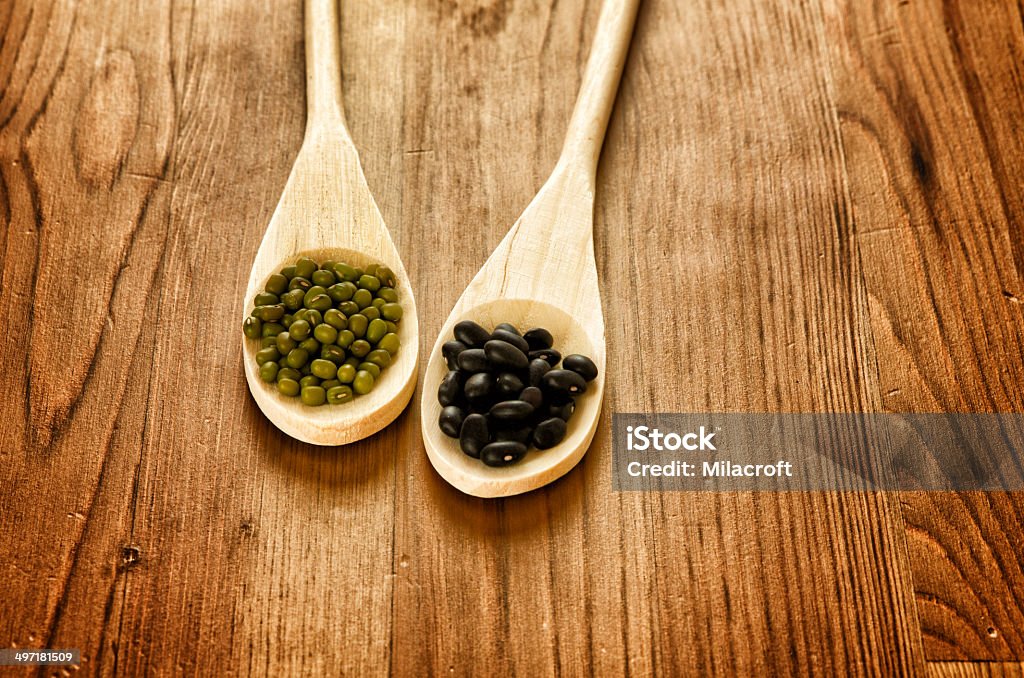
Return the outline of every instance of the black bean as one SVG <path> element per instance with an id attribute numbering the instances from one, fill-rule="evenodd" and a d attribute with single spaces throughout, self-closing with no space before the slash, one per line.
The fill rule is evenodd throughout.
<path id="1" fill-rule="evenodd" d="M 544 391 L 550 393 L 560 393 L 574 395 L 586 392 L 587 387 L 586 383 L 582 376 L 569 370 L 559 369 L 554 369 L 545 374 L 542 380 L 542 386 Z"/>
<path id="2" fill-rule="evenodd" d="M 528 446 L 533 436 L 533 429 L 530 425 L 510 428 L 501 428 L 496 431 L 494 436 L 495 442 L 515 441 Z"/>
<path id="3" fill-rule="evenodd" d="M 538 358 L 533 360 L 529 363 L 528 370 L 528 379 L 530 386 L 540 387 L 544 374 L 551 370 L 551 365 L 545 360 Z"/>
<path id="4" fill-rule="evenodd" d="M 464 320 L 455 325 L 453 331 L 456 339 L 469 347 L 481 347 L 490 339 L 490 335 L 481 325 L 469 320 Z"/>
<path id="5" fill-rule="evenodd" d="M 518 399 L 528 403 L 536 409 L 540 408 L 543 403 L 543 396 L 542 392 L 538 387 L 530 386 L 523 389 L 519 394 Z"/>
<path id="6" fill-rule="evenodd" d="M 529 345 L 530 349 L 534 351 L 551 348 L 553 344 L 553 336 L 549 331 L 543 328 L 534 328 L 529 330 L 523 335 Z"/>
<path id="7" fill-rule="evenodd" d="M 508 400 L 494 405 L 490 408 L 488 416 L 496 420 L 521 420 L 533 413 L 534 407 L 528 402 L 517 400 Z"/>
<path id="8" fill-rule="evenodd" d="M 464 424 L 465 414 L 459 407 L 452 405 L 443 408 L 439 417 L 439 426 L 443 433 L 448 436 L 454 438 L 460 438 L 460 432 Z"/>
<path id="9" fill-rule="evenodd" d="M 551 403 L 548 407 L 548 412 L 550 416 L 560 418 L 567 422 L 572 416 L 575 410 L 575 401 L 570 397 L 566 402 Z"/>
<path id="10" fill-rule="evenodd" d="M 597 367 L 593 361 L 586 356 L 578 354 L 572 354 L 563 359 L 563 368 L 573 371 L 583 377 L 585 381 L 589 382 L 596 378 L 598 371 Z"/>
<path id="11" fill-rule="evenodd" d="M 561 354 L 556 350 L 548 348 L 549 349 L 543 349 L 531 351 L 528 355 L 530 360 L 541 359 L 549 363 L 551 367 L 556 367 L 561 359 Z"/>
<path id="12" fill-rule="evenodd" d="M 530 350 L 529 346 L 525 339 L 516 333 L 513 333 L 503 329 L 497 329 L 491 334 L 491 339 L 504 341 L 516 347 L 525 354 Z"/>
<path id="13" fill-rule="evenodd" d="M 485 357 L 493 366 L 501 368 L 522 369 L 527 367 L 529 363 L 526 355 L 520 350 L 510 343 L 500 340 L 490 340 L 485 343 L 484 347 Z"/>
<path id="14" fill-rule="evenodd" d="M 446 407 L 454 405 L 458 402 L 462 387 L 462 373 L 458 371 L 454 370 L 448 373 L 442 381 L 438 389 L 438 400 L 442 407 Z"/>
<path id="15" fill-rule="evenodd" d="M 450 370 L 457 369 L 457 358 L 458 354 L 467 349 L 467 346 L 461 342 L 456 340 L 445 342 L 442 347 L 442 354 L 445 359 Z"/>
<path id="16" fill-rule="evenodd" d="M 496 382 L 497 390 L 499 395 L 513 398 L 519 394 L 524 388 L 524 383 L 516 374 L 507 372 L 498 375 Z"/>
<path id="17" fill-rule="evenodd" d="M 480 402 L 490 397 L 494 388 L 494 380 L 493 376 L 487 373 L 482 372 L 473 375 L 466 379 L 463 389 L 466 396 L 470 402 Z"/>
<path id="18" fill-rule="evenodd" d="M 479 459 L 481 450 L 489 443 L 490 436 L 486 417 L 482 414 L 469 414 L 464 418 L 459 437 L 460 447 L 465 454 Z"/>
<path id="19" fill-rule="evenodd" d="M 491 370 L 491 365 L 487 358 L 484 349 L 476 348 L 463 350 L 457 357 L 457 361 L 459 369 L 469 372 L 485 372 Z"/>
<path id="20" fill-rule="evenodd" d="M 535 446 L 539 449 L 547 449 L 556 445 L 564 439 L 567 428 L 566 423 L 562 418 L 553 417 L 543 421 L 533 431 L 532 439 Z"/>
<path id="21" fill-rule="evenodd" d="M 494 442 L 487 445 L 480 451 L 480 457 L 486 465 L 494 467 L 506 466 L 516 462 L 526 455 L 527 449 L 526 445 L 518 442 L 510 441 L 504 441 L 500 442 Z"/>
<path id="22" fill-rule="evenodd" d="M 509 332 L 517 336 L 521 336 L 519 330 L 513 324 L 507 323 L 501 323 L 495 326 L 495 331 L 502 330 Z"/>

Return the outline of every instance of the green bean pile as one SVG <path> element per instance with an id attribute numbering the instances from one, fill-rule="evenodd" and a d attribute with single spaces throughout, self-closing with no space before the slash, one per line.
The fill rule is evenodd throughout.
<path id="1" fill-rule="evenodd" d="M 311 258 L 303 257 L 269 277 L 264 291 L 255 296 L 253 313 L 243 321 L 243 335 L 261 343 L 255 357 L 262 381 L 276 384 L 278 392 L 287 397 L 299 397 L 302 403 L 311 406 L 343 404 L 371 392 L 382 371 L 390 365 L 400 346 L 397 328 L 403 313 L 396 289 L 397 280 L 393 270 L 381 264 L 372 264 L 363 269 L 342 262 L 326 261 L 319 265 Z"/>

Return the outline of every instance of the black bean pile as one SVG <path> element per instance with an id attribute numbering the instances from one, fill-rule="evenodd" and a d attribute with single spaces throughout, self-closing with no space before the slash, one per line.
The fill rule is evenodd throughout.
<path id="1" fill-rule="evenodd" d="M 279 393 L 288 397 L 298 397 L 305 405 L 343 404 L 372 391 L 382 371 L 390 365 L 400 346 L 397 328 L 403 314 L 396 289 L 397 280 L 393 271 L 384 265 L 372 264 L 363 269 L 342 262 L 326 261 L 320 264 L 306 256 L 269 277 L 264 291 L 255 296 L 253 313 L 243 321 L 243 332 L 247 338 L 261 341 L 255 357 L 261 379 L 276 386 Z"/>
<path id="2" fill-rule="evenodd" d="M 596 378 L 598 370 L 591 358 L 576 354 L 564 357 L 553 347 L 553 335 L 545 328 L 534 328 L 522 334 L 510 323 L 498 324 L 491 333 L 475 322 L 464 320 L 454 326 L 454 340 L 445 343 L 441 349 L 449 370 L 439 386 L 438 399 L 443 409 L 439 417 L 439 427 L 447 436 L 458 439 L 464 453 L 490 466 L 508 466 L 521 460 L 532 446 L 542 450 L 554 447 L 566 437 L 567 425 L 575 410 L 575 396 L 585 393 L 589 382 Z"/>

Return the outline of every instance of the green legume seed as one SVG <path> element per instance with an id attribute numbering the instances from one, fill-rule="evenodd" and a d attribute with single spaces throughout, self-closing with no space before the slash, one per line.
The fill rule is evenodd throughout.
<path id="1" fill-rule="evenodd" d="M 277 361 L 281 356 L 280 352 L 278 351 L 276 347 L 268 347 L 260 350 L 255 354 L 255 358 L 258 365 L 262 365 L 269 361 Z"/>
<path id="2" fill-rule="evenodd" d="M 337 309 L 330 309 L 324 313 L 324 322 L 339 331 L 347 328 L 348 324 L 346 316 Z"/>
<path id="3" fill-rule="evenodd" d="M 330 345 L 323 345 L 321 352 L 321 358 L 328 360 L 338 365 L 344 362 L 346 355 L 344 349 L 338 346 L 332 344 Z"/>
<path id="4" fill-rule="evenodd" d="M 358 366 L 358 370 L 370 372 L 375 379 L 379 378 L 381 370 L 380 366 L 373 363 L 367 362 L 363 362 Z"/>
<path id="5" fill-rule="evenodd" d="M 367 341 L 376 346 L 387 332 L 385 321 L 378 318 L 370 321 L 365 332 L 365 337 Z"/>
<path id="6" fill-rule="evenodd" d="M 276 347 L 276 337 L 265 337 L 260 339 L 260 349 L 264 349 L 269 348 Z"/>
<path id="7" fill-rule="evenodd" d="M 310 355 L 316 354 L 320 351 L 321 347 L 320 343 L 311 337 L 300 342 L 298 347 L 306 351 Z"/>
<path id="8" fill-rule="evenodd" d="M 316 285 L 306 290 L 304 297 L 304 306 L 311 309 L 310 302 L 315 297 L 326 293 L 326 289 L 322 286 Z"/>
<path id="9" fill-rule="evenodd" d="M 308 361 L 306 364 L 301 367 L 299 371 L 302 376 L 311 376 L 310 365 L 309 367 Z"/>
<path id="10" fill-rule="evenodd" d="M 323 316 L 321 312 L 315 309 L 306 309 L 303 319 L 313 327 L 323 322 Z"/>
<path id="11" fill-rule="evenodd" d="M 356 394 L 363 395 L 367 394 L 373 390 L 375 380 L 373 376 L 370 372 L 363 370 L 359 370 L 354 379 L 352 387 Z"/>
<path id="12" fill-rule="evenodd" d="M 377 365 L 383 369 L 389 366 L 392 361 L 391 354 L 387 351 L 383 349 L 375 349 L 366 356 L 366 361 Z"/>
<path id="13" fill-rule="evenodd" d="M 299 289 L 294 289 L 282 295 L 281 300 L 286 309 L 293 311 L 295 311 L 301 308 L 304 296 L 304 292 Z"/>
<path id="14" fill-rule="evenodd" d="M 379 279 L 372 275 L 367 274 L 360 277 L 356 283 L 359 288 L 368 290 L 372 292 L 376 292 L 381 287 L 381 283 Z"/>
<path id="15" fill-rule="evenodd" d="M 352 299 L 360 309 L 366 308 L 372 304 L 372 294 L 369 290 L 361 289 L 356 291 Z"/>
<path id="16" fill-rule="evenodd" d="M 348 264 L 344 263 L 337 263 L 334 268 L 335 273 L 341 280 L 346 281 L 353 282 L 358 279 L 359 276 L 356 269 Z"/>
<path id="17" fill-rule="evenodd" d="M 331 379 L 329 380 L 323 380 L 320 385 L 325 391 L 329 391 L 330 389 L 341 385 L 341 382 L 336 379 Z"/>
<path id="18" fill-rule="evenodd" d="M 288 278 L 281 274 L 277 273 L 270 276 L 265 286 L 265 291 L 279 296 L 287 290 L 288 282 Z"/>
<path id="19" fill-rule="evenodd" d="M 344 364 L 349 365 L 353 367 L 357 367 L 362 361 L 359 357 L 351 356 L 346 359 Z"/>
<path id="20" fill-rule="evenodd" d="M 289 378 L 279 379 L 277 383 L 278 391 L 283 395 L 289 397 L 294 397 L 300 394 L 300 386 L 297 380 Z"/>
<path id="21" fill-rule="evenodd" d="M 329 379 L 335 377 L 337 369 L 333 362 L 322 359 L 314 359 L 311 365 L 312 374 L 322 379 Z"/>
<path id="22" fill-rule="evenodd" d="M 355 366 L 348 364 L 343 364 L 338 369 L 336 375 L 338 380 L 342 383 L 350 384 L 353 380 L 357 371 Z"/>
<path id="23" fill-rule="evenodd" d="M 349 348 L 349 352 L 355 357 L 362 358 L 366 356 L 372 349 L 371 345 L 366 341 L 362 339 L 355 340 Z"/>
<path id="24" fill-rule="evenodd" d="M 291 338 L 296 341 L 302 341 L 309 337 L 311 330 L 310 325 L 306 320 L 302 319 L 301 320 L 297 320 L 290 326 L 288 331 Z"/>
<path id="25" fill-rule="evenodd" d="M 283 317 L 285 310 L 283 305 L 279 304 L 272 305 L 259 306 L 254 309 L 252 315 L 265 322 L 274 322 L 279 320 Z"/>
<path id="26" fill-rule="evenodd" d="M 269 323 L 264 323 L 261 331 L 261 335 L 263 338 L 270 337 L 274 337 L 282 331 L 284 331 L 284 326 L 276 322 L 271 322 Z"/>
<path id="27" fill-rule="evenodd" d="M 294 369 L 299 369 L 306 365 L 309 356 L 308 352 L 301 348 L 295 348 L 287 354 L 287 362 L 289 366 Z"/>
<path id="28" fill-rule="evenodd" d="M 338 308 L 341 312 L 347 316 L 350 316 L 359 312 L 360 308 L 354 301 L 341 302 L 343 303 L 338 304 Z"/>
<path id="29" fill-rule="evenodd" d="M 354 334 L 350 329 L 340 331 L 336 343 L 337 345 L 345 349 L 349 348 L 356 338 Z"/>
<path id="30" fill-rule="evenodd" d="M 293 266 L 287 266 L 281 269 L 280 274 L 289 280 L 296 276 L 295 267 Z"/>
<path id="31" fill-rule="evenodd" d="M 318 270 L 312 274 L 312 278 L 311 279 L 314 284 L 325 288 L 335 284 L 336 280 L 334 273 L 332 271 Z"/>
<path id="32" fill-rule="evenodd" d="M 260 366 L 259 373 L 261 379 L 266 382 L 271 383 L 275 381 L 279 368 L 278 363 L 270 361 L 264 363 Z"/>
<path id="33" fill-rule="evenodd" d="M 361 310 L 360 313 L 365 316 L 368 320 L 372 320 L 380 318 L 380 314 L 377 308 L 370 306 Z"/>
<path id="34" fill-rule="evenodd" d="M 305 404 L 311 406 L 319 406 L 324 404 L 326 400 L 326 394 L 323 388 L 319 386 L 306 386 L 301 389 L 301 401 Z"/>
<path id="35" fill-rule="evenodd" d="M 380 308 L 387 303 L 384 299 L 378 297 L 374 298 L 371 304 L 371 307 L 376 309 L 379 311 Z"/>
<path id="36" fill-rule="evenodd" d="M 327 391 L 326 399 L 329 404 L 342 404 L 350 402 L 355 398 L 352 390 L 349 386 L 338 385 L 331 388 Z"/>
<path id="37" fill-rule="evenodd" d="M 393 322 L 397 322 L 401 320 L 403 315 L 403 308 L 397 303 L 387 303 L 380 309 L 382 317 Z"/>
<path id="38" fill-rule="evenodd" d="M 397 283 L 397 278 L 394 272 L 388 266 L 379 266 L 376 271 L 375 274 L 382 284 L 394 288 Z"/>
<path id="39" fill-rule="evenodd" d="M 295 267 L 296 275 L 300 277 L 309 279 L 317 269 L 316 263 L 308 257 L 302 257 L 296 262 Z"/>
<path id="40" fill-rule="evenodd" d="M 392 355 L 396 354 L 401 344 L 398 335 L 393 332 L 388 332 L 377 344 L 378 348 L 385 350 Z"/>
<path id="41" fill-rule="evenodd" d="M 334 303 L 340 303 L 348 300 L 352 297 L 348 292 L 348 288 L 344 287 L 344 283 L 339 283 L 329 286 L 327 289 L 327 293 Z"/>
<path id="42" fill-rule="evenodd" d="M 291 323 L 295 321 L 294 315 L 287 313 L 286 312 L 280 321 L 282 325 L 287 327 L 291 325 Z"/>
<path id="43" fill-rule="evenodd" d="M 306 278 L 296 276 L 289 281 L 289 291 L 296 290 L 301 290 L 304 294 L 313 284 Z"/>
<path id="44" fill-rule="evenodd" d="M 375 275 L 378 268 L 381 265 L 377 263 L 370 263 L 365 269 L 365 273 L 371 275 Z"/>
<path id="45" fill-rule="evenodd" d="M 277 349 L 282 355 L 286 355 L 293 349 L 297 347 L 298 343 L 290 336 L 289 332 L 283 332 L 278 334 L 275 340 Z"/>
<path id="46" fill-rule="evenodd" d="M 397 333 L 397 324 L 391 321 L 386 321 L 386 326 L 388 330 L 388 333 Z"/>
<path id="47" fill-rule="evenodd" d="M 332 308 L 333 303 L 327 294 L 318 294 L 310 300 L 305 302 L 308 307 L 322 312 Z"/>
<path id="48" fill-rule="evenodd" d="M 318 386 L 320 383 L 320 379 L 312 374 L 307 374 L 302 377 L 299 382 L 301 387 L 310 386 Z"/>
<path id="49" fill-rule="evenodd" d="M 302 377 L 301 373 L 297 370 L 286 366 L 285 367 L 281 367 L 278 373 L 278 381 L 285 379 L 291 379 L 297 383 Z"/>
<path id="50" fill-rule="evenodd" d="M 280 303 L 278 295 L 268 292 L 261 292 L 254 297 L 254 306 L 260 306 L 271 305 Z"/>
<path id="51" fill-rule="evenodd" d="M 333 274 L 333 269 L 337 262 L 330 260 L 326 260 L 320 264 L 320 270 L 324 270 L 329 271 Z"/>
<path id="52" fill-rule="evenodd" d="M 398 295 L 395 289 L 390 287 L 382 287 L 377 293 L 377 297 L 384 300 L 389 303 L 396 303 L 398 300 Z"/>
<path id="53" fill-rule="evenodd" d="M 253 339 L 260 338 L 262 327 L 262 321 L 258 318 L 249 315 L 243 322 L 243 334 L 248 338 Z"/>
<path id="54" fill-rule="evenodd" d="M 317 325 L 314 330 L 314 337 L 323 344 L 333 344 L 336 340 L 338 336 L 338 330 L 327 323 Z"/>
<path id="55" fill-rule="evenodd" d="M 362 314 L 354 314 L 348 318 L 349 323 L 348 330 L 357 338 L 361 338 L 365 335 L 369 322 L 368 318 Z"/>

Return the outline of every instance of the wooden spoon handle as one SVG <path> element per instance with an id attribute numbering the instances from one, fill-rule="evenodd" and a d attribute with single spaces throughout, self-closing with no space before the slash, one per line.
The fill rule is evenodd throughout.
<path id="1" fill-rule="evenodd" d="M 339 16 L 338 0 L 306 0 L 304 8 L 307 112 L 307 131 L 319 125 L 329 125 L 335 127 L 344 127 L 344 113 L 342 100 Z"/>
<path id="2" fill-rule="evenodd" d="M 595 174 L 602 144 L 629 46 L 640 0 L 605 0 L 599 19 L 579 93 L 570 122 L 559 164 L 576 165 L 589 172 L 592 178 Z"/>

